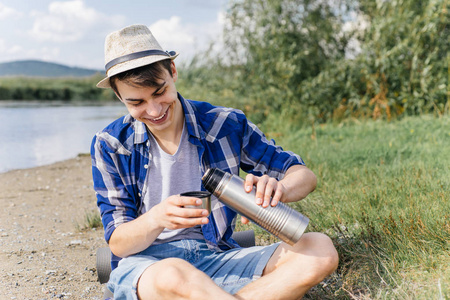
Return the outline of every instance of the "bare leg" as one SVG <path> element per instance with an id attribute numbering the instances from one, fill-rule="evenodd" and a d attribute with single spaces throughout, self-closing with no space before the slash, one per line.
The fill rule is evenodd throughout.
<path id="1" fill-rule="evenodd" d="M 266 266 L 262 277 L 246 286 L 242 289 L 236 295 L 238 299 L 300 299 L 312 287 L 319 283 L 336 269 L 338 264 L 338 255 L 331 241 L 327 236 L 320 233 L 308 233 L 303 235 L 297 244 L 293 246 L 282 243 L 276 250 Z"/>
<path id="2" fill-rule="evenodd" d="M 200 271 L 184 260 L 176 258 L 169 258 L 158 262 L 146 269 L 139 280 L 137 288 L 138 297 L 142 300 L 147 299 L 171 299 L 169 300 L 184 299 L 206 300 L 215 299 L 236 299 L 235 297 L 227 293 L 219 287 L 204 273 Z"/>

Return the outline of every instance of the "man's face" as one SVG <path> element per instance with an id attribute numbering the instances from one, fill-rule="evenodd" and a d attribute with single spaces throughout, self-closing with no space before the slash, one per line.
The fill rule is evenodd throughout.
<path id="1" fill-rule="evenodd" d="M 172 77 L 166 69 L 164 73 L 163 79 L 159 80 L 157 87 L 144 87 L 134 86 L 118 80 L 116 82 L 117 89 L 121 97 L 120 98 L 125 105 L 132 117 L 146 124 L 150 131 L 155 135 L 163 134 L 173 130 L 177 130 L 178 126 L 182 121 L 182 107 L 177 95 L 177 91 L 175 85 L 177 78 L 177 72 L 174 64 L 172 61 Z"/>

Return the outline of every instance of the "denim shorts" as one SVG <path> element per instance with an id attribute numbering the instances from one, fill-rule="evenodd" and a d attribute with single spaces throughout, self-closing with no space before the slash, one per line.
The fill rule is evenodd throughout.
<path id="1" fill-rule="evenodd" d="M 147 268 L 153 264 L 165 258 L 180 258 L 185 260 L 201 271 L 205 273 L 221 288 L 231 294 L 234 294 L 247 284 L 261 277 L 264 269 L 267 263 L 279 244 L 279 243 L 268 246 L 256 246 L 248 248 L 243 248 L 231 249 L 224 252 L 217 252 L 209 250 L 204 240 L 179 240 L 162 244 L 151 246 L 145 250 L 137 254 L 121 260 L 118 267 L 112 272 L 107 286 L 114 294 L 114 299 L 132 299 L 137 300 L 137 284 L 140 277 Z"/>

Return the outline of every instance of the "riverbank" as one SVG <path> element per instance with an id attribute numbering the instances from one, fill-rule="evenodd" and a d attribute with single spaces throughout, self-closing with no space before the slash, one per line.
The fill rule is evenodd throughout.
<path id="1" fill-rule="evenodd" d="M 28 169 L 10 171 L 0 174 L 0 204 L 1 208 L 0 229 L 0 280 L 1 284 L 0 299 L 101 299 L 102 287 L 97 281 L 97 275 L 95 267 L 96 249 L 105 245 L 102 229 L 82 231 L 77 229 L 84 224 L 86 214 L 96 210 L 95 195 L 92 186 L 90 156 L 80 155 L 75 158 L 45 166 Z"/>

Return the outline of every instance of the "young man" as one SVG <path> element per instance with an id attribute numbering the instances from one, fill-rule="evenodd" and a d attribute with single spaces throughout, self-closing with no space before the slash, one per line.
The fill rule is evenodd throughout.
<path id="1" fill-rule="evenodd" d="M 336 250 L 328 237 L 319 233 L 305 233 L 295 246 L 279 243 L 264 247 L 240 248 L 231 238 L 237 214 L 212 197 L 212 213 L 202 209 L 183 208 L 187 205 L 198 205 L 200 198 L 180 197 L 180 193 L 202 189 L 201 178 L 207 169 L 215 167 L 237 175 L 240 168 L 248 173 L 244 187 L 247 192 L 256 189 L 256 203 L 265 207 L 282 202 L 298 201 L 313 191 L 316 185 L 316 177 L 304 164 L 299 156 L 274 145 L 238 110 L 213 106 L 208 103 L 184 99 L 176 90 L 177 70 L 173 61 L 178 54 L 164 51 L 146 26 L 134 25 L 108 35 L 105 45 L 105 56 L 107 75 L 97 86 L 103 88 L 112 88 L 130 114 L 115 121 L 94 137 L 91 149 L 94 185 L 105 231 L 105 237 L 113 254 L 112 271 L 108 288 L 114 292 L 115 299 L 299 299 L 311 288 L 336 269 L 338 262 Z"/>

